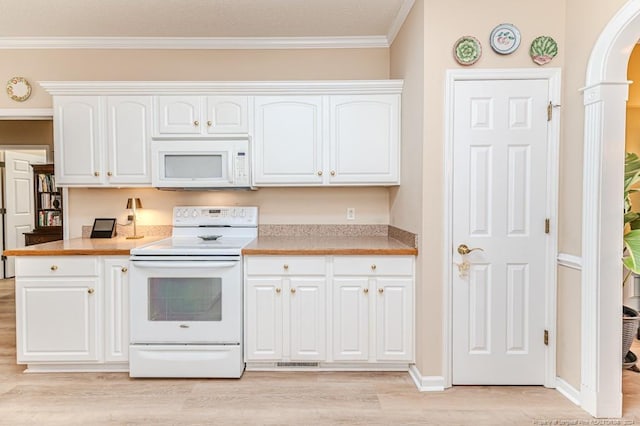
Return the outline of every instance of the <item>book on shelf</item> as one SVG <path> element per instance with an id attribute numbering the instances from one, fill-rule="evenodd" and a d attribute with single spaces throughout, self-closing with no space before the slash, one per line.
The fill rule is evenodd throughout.
<path id="1" fill-rule="evenodd" d="M 62 216 L 60 211 L 40 211 L 38 214 L 38 227 L 61 226 L 62 224 Z"/>
<path id="2" fill-rule="evenodd" d="M 38 192 L 58 192 L 55 183 L 55 176 L 52 174 L 38 174 Z"/>
<path id="3" fill-rule="evenodd" d="M 40 194 L 40 209 L 60 209 L 62 205 L 61 195 L 53 193 L 44 192 Z"/>

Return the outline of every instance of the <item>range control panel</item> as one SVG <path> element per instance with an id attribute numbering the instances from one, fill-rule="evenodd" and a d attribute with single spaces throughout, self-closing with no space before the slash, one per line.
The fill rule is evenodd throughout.
<path id="1" fill-rule="evenodd" d="M 258 222 L 258 207 L 253 207 L 201 206 L 179 206 L 173 208 L 173 225 L 182 227 L 209 226 L 257 226 Z"/>

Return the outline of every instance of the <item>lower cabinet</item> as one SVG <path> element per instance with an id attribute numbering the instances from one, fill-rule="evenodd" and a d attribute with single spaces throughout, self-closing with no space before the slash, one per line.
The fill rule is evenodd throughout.
<path id="1" fill-rule="evenodd" d="M 323 258 L 275 259 L 251 257 L 247 261 L 248 277 L 246 281 L 246 334 L 246 360 L 251 361 L 323 361 L 326 357 L 326 294 L 327 282 L 324 274 L 325 262 Z"/>
<path id="2" fill-rule="evenodd" d="M 246 280 L 245 331 L 246 362 L 271 361 L 314 361 L 326 363 L 408 363 L 414 361 L 414 296 L 414 258 L 409 256 L 246 256 L 245 261 Z"/>
<path id="3" fill-rule="evenodd" d="M 18 363 L 39 364 L 98 364 L 128 361 L 128 333 L 127 310 L 128 294 L 126 273 L 128 266 L 128 257 L 70 256 L 36 256 L 32 257 L 17 257 L 16 262 L 16 330 Z"/>

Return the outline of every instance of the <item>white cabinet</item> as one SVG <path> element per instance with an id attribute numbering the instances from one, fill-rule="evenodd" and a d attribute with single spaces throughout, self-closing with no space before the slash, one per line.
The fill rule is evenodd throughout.
<path id="1" fill-rule="evenodd" d="M 129 299 L 128 274 L 129 262 L 126 256 L 116 258 L 104 258 L 104 276 L 104 324 L 104 358 L 106 362 L 128 362 L 129 338 Z"/>
<path id="2" fill-rule="evenodd" d="M 97 362 L 100 358 L 100 308 L 102 287 L 97 274 L 97 263 L 95 259 L 76 257 L 63 258 L 49 257 L 28 258 L 18 257 L 16 261 L 16 323 L 17 357 L 18 363 L 61 362 Z"/>
<path id="3" fill-rule="evenodd" d="M 151 96 L 55 96 L 54 101 L 54 125 L 55 129 L 54 154 L 56 169 L 56 183 L 60 185 L 117 186 L 151 184 L 149 151 L 151 116 Z"/>
<path id="4" fill-rule="evenodd" d="M 326 292 L 325 261 L 323 257 L 296 257 L 292 258 L 274 257 L 248 257 L 246 261 L 247 276 L 246 285 L 246 361 L 281 361 L 323 361 L 326 357 Z"/>
<path id="5" fill-rule="evenodd" d="M 399 185 L 400 139 L 400 95 L 394 94 L 377 95 L 282 96 L 255 97 L 255 186 L 375 185 Z"/>
<path id="6" fill-rule="evenodd" d="M 92 369 L 101 369 L 100 365 L 111 364 L 108 370 L 126 370 L 129 343 L 128 318 L 128 256 L 19 256 L 16 260 L 16 315 L 17 361 L 50 369 L 75 371 L 82 370 L 82 365 L 92 364 Z"/>
<path id="7" fill-rule="evenodd" d="M 334 293 L 333 314 L 333 359 L 339 361 L 367 360 L 372 361 L 411 361 L 413 357 L 413 258 L 409 256 L 336 256 L 333 261 L 333 289 Z"/>
<path id="8" fill-rule="evenodd" d="M 155 117 L 154 136 L 158 137 L 195 136 L 200 136 L 226 134 L 245 134 L 249 132 L 248 115 L 248 96 L 200 96 L 178 95 L 155 96 L 156 113 Z"/>
<path id="9" fill-rule="evenodd" d="M 254 181 L 256 186 L 273 184 L 286 185 L 319 185 L 324 182 L 323 151 L 324 153 L 323 96 L 292 96 L 263 96 L 255 98 L 255 107 L 254 162 L 255 166 Z"/>

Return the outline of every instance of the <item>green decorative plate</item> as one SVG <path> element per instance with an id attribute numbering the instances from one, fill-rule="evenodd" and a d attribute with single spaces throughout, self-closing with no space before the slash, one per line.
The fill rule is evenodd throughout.
<path id="1" fill-rule="evenodd" d="M 558 47 L 556 41 L 552 37 L 548 36 L 540 36 L 533 40 L 531 44 L 530 51 L 530 55 L 533 61 L 534 62 L 539 65 L 544 65 L 550 62 L 557 55 L 558 51 Z"/>
<path id="2" fill-rule="evenodd" d="M 454 57 L 459 64 L 467 66 L 475 63 L 480 59 L 482 52 L 482 48 L 480 42 L 474 36 L 463 36 L 456 41 L 453 51 Z"/>

